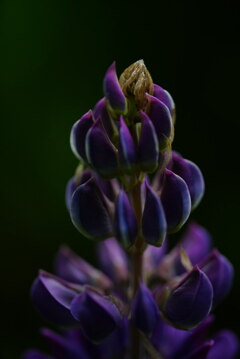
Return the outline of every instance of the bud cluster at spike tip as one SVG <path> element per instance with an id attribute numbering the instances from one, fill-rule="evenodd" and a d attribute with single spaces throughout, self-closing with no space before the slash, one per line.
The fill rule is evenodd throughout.
<path id="1" fill-rule="evenodd" d="M 45 320 L 60 328 L 55 330 L 42 329 L 40 333 L 49 346 L 50 356 L 36 349 L 28 349 L 21 359 L 136 359 L 136 355 L 132 357 L 133 332 L 138 333 L 142 346 L 138 359 L 235 359 L 240 345 L 235 334 L 226 329 L 210 335 L 209 329 L 214 319 L 212 312 L 230 292 L 234 274 L 232 263 L 213 246 L 211 236 L 204 228 L 191 221 L 180 240 L 175 244 L 173 235 L 186 223 L 193 209 L 197 207 L 203 197 L 205 186 L 202 173 L 196 164 L 172 150 L 176 112 L 172 97 L 166 90 L 154 83 L 144 63 L 141 59 L 128 67 L 118 79 L 115 62 L 108 68 L 103 81 L 104 97 L 72 126 L 70 142 L 73 152 L 80 161 L 74 176 L 67 183 L 65 201 L 73 224 L 84 237 L 98 241 L 97 246 L 98 269 L 73 252 L 65 245 L 59 249 L 54 262 L 54 274 L 41 270 L 32 285 L 31 296 L 35 307 Z M 141 267 L 136 280 L 135 276 L 136 264 L 132 258 L 141 255 Z"/>
<path id="2" fill-rule="evenodd" d="M 48 343 L 52 357 L 40 352 L 35 349 L 29 350 L 23 355 L 22 359 L 45 359 L 49 358 L 60 359 L 64 358 L 69 359 L 127 359 L 130 346 L 130 329 L 133 324 L 146 339 L 146 346 L 165 359 L 199 358 L 204 359 L 234 359 L 238 350 L 238 340 L 233 332 L 225 329 L 213 335 L 209 335 L 209 329 L 214 319 L 211 313 L 213 307 L 224 299 L 229 291 L 233 276 L 233 268 L 228 260 L 212 246 L 211 237 L 205 229 L 195 223 L 190 223 L 184 235 L 173 249 L 168 250 L 166 244 L 160 248 L 149 246 L 144 253 L 143 262 L 145 276 L 132 300 L 129 292 L 131 269 L 131 260 L 114 237 L 99 243 L 96 251 L 101 269 L 96 269 L 66 247 L 61 247 L 55 258 L 55 275 L 41 271 L 34 283 L 31 291 L 34 304 L 42 316 L 48 321 L 63 328 L 59 333 L 45 329 L 40 332 Z M 185 250 L 190 262 L 196 264 L 190 269 L 180 266 L 181 256 L 181 249 Z"/>

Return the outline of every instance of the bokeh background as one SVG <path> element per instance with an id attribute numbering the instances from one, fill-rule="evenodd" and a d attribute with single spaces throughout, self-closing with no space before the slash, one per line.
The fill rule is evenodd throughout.
<path id="1" fill-rule="evenodd" d="M 129 2 L 66 0 L 0 0 L 1 49 L 0 66 L 1 90 L 1 206 L 1 254 L 2 278 L 1 297 L 3 303 L 1 309 L 1 336 L 0 357 L 4 359 L 19 358 L 22 351 L 29 346 L 43 346 L 37 330 L 41 326 L 46 325 L 33 309 L 29 297 L 29 289 L 39 267 L 51 270 L 54 253 L 61 243 L 66 243 L 86 258 L 94 260 L 94 245 L 79 235 L 71 223 L 64 202 L 65 183 L 74 172 L 77 162 L 69 148 L 69 134 L 72 124 L 102 96 L 102 78 L 107 67 L 116 59 L 118 73 L 134 61 L 143 58 L 150 71 L 155 82 L 168 89 L 175 99 L 177 110 L 176 134 L 174 148 L 197 163 L 204 173 L 206 184 L 206 194 L 199 208 L 192 214 L 192 218 L 207 227 L 212 234 L 216 246 L 233 262 L 236 271 L 235 284 L 230 296 L 217 310 L 216 327 L 230 327 L 239 333 L 240 273 L 239 259 L 240 245 L 239 224 L 240 220 L 239 195 L 240 176 L 239 171 L 239 86 L 240 82 L 239 11 L 238 1 L 223 1 L 211 10 L 210 3 L 181 1 L 148 1 L 143 5 L 134 1 Z"/>

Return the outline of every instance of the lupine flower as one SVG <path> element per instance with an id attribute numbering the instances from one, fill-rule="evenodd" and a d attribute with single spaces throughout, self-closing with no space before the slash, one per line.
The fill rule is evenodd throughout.
<path id="1" fill-rule="evenodd" d="M 175 105 L 171 96 L 167 91 L 154 83 L 142 60 L 127 67 L 118 80 L 115 62 L 108 68 L 103 81 L 104 97 L 74 124 L 71 131 L 70 141 L 73 152 L 80 161 L 75 174 L 68 182 L 65 195 L 66 205 L 74 225 L 84 237 L 97 241 L 97 255 L 100 268 L 96 268 L 65 246 L 60 247 L 54 262 L 55 274 L 41 270 L 32 287 L 31 294 L 34 305 L 47 322 L 57 326 L 56 330 L 42 329 L 41 334 L 49 346 L 50 355 L 31 348 L 23 354 L 23 359 L 157 359 L 235 359 L 239 345 L 235 334 L 226 329 L 210 336 L 209 329 L 214 319 L 211 311 L 223 300 L 230 290 L 234 272 L 231 263 L 218 251 L 212 248 L 212 241 L 208 231 L 192 221 L 179 242 L 175 244 L 172 233 L 177 232 L 186 222 L 203 197 L 205 185 L 201 171 L 193 162 L 172 151 L 175 117 Z"/>

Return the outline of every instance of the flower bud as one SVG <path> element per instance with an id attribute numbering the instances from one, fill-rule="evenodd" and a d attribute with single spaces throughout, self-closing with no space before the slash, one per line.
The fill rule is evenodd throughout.
<path id="1" fill-rule="evenodd" d="M 77 296 L 82 289 L 82 287 L 68 283 L 60 278 L 44 271 L 40 271 L 39 275 L 33 284 L 31 291 L 31 296 L 34 304 L 42 316 L 47 320 L 57 325 L 64 326 L 69 326 L 76 325 L 76 320 L 72 316 L 70 310 L 71 301 Z"/>
<path id="2" fill-rule="evenodd" d="M 122 73 L 120 77 L 119 82 L 124 93 L 127 98 L 133 98 L 136 105 L 138 109 L 145 109 L 147 102 L 145 97 L 145 93 L 153 94 L 153 83 L 150 74 L 147 69 L 145 65 L 143 60 L 139 60 L 131 65 Z"/>
<path id="3" fill-rule="evenodd" d="M 150 173 L 154 171 L 157 167 L 159 158 L 158 139 L 153 125 L 148 116 L 142 110 L 140 113 L 140 118 L 142 123 L 140 136 L 138 148 L 138 162 L 140 167 L 142 171 Z"/>
<path id="4" fill-rule="evenodd" d="M 188 188 L 184 180 L 180 177 L 171 171 L 166 168 L 164 175 L 164 180 L 163 187 L 161 195 L 161 200 L 164 210 L 167 222 L 167 226 L 168 232 L 175 232 L 179 230 L 189 217 L 191 209 L 191 200 Z"/>
<path id="5" fill-rule="evenodd" d="M 98 119 L 95 123 L 90 129 L 87 134 L 86 141 L 86 152 L 87 158 L 89 162 L 97 173 L 99 173 L 102 177 L 109 178 L 113 177 L 117 174 L 118 168 L 117 153 L 116 149 L 111 142 L 101 122 L 101 119 Z"/>
<path id="6" fill-rule="evenodd" d="M 82 234 L 91 239 L 104 239 L 112 236 L 112 221 L 110 216 L 110 212 L 108 207 L 107 202 L 104 196 L 101 192 L 95 180 L 92 177 L 91 179 L 79 186 L 75 191 L 72 196 L 71 204 L 70 209 L 70 213 L 72 221 L 75 226 Z"/>
<path id="7" fill-rule="evenodd" d="M 153 96 L 157 98 L 163 103 L 167 106 L 173 118 L 175 110 L 175 105 L 172 96 L 169 94 L 170 93 L 158 85 L 154 84 L 154 91 Z"/>
<path id="8" fill-rule="evenodd" d="M 146 181 L 146 198 L 143 212 L 142 221 L 142 229 L 144 240 L 149 244 L 157 246 L 161 246 L 164 240 L 166 235 L 167 225 L 164 211 L 160 200 L 156 194 L 153 191 Z"/>
<path id="9" fill-rule="evenodd" d="M 103 87 L 105 96 L 107 99 L 112 109 L 119 112 L 124 113 L 126 110 L 126 100 L 124 95 L 117 78 L 115 61 L 108 69 L 105 75 L 104 80 Z"/>
<path id="10" fill-rule="evenodd" d="M 136 163 L 136 154 L 135 145 L 133 139 L 129 130 L 125 123 L 123 116 L 120 117 L 119 139 L 119 161 L 121 168 L 127 172 L 131 173 L 134 169 L 134 167 Z"/>
<path id="11" fill-rule="evenodd" d="M 109 137 L 111 137 L 113 133 L 113 129 L 112 120 L 110 115 L 107 110 L 107 102 L 106 98 L 102 98 L 102 99 L 98 101 L 93 110 L 94 117 L 96 120 L 101 119 L 103 125 Z"/>
<path id="12" fill-rule="evenodd" d="M 207 275 L 212 285 L 213 289 L 213 304 L 215 305 L 222 301 L 229 292 L 232 285 L 233 278 L 234 272 L 232 264 L 228 260 L 227 258 L 220 254 L 217 250 L 213 250 L 200 266 L 201 270 Z"/>
<path id="13" fill-rule="evenodd" d="M 98 248 L 98 256 L 101 266 L 106 274 L 116 282 L 119 283 L 126 282 L 129 280 L 129 276 L 128 259 L 126 253 L 119 244 L 115 238 L 110 238 L 106 240 L 99 243 Z"/>
<path id="14" fill-rule="evenodd" d="M 86 136 L 88 131 L 94 123 L 93 114 L 91 110 L 89 110 L 86 114 L 81 117 L 73 126 L 71 132 L 70 138 L 70 142 L 71 148 L 76 157 L 84 159 L 85 161 L 87 160 L 86 156 L 85 145 Z"/>
<path id="15" fill-rule="evenodd" d="M 95 268 L 87 262 L 78 256 L 67 247 L 63 246 L 65 247 L 61 247 L 55 258 L 55 268 L 57 275 L 64 279 L 73 283 L 84 284 L 89 284 L 97 287 L 107 291 L 111 288 L 113 284 L 105 274 Z"/>
<path id="16" fill-rule="evenodd" d="M 150 106 L 149 112 L 149 116 L 154 125 L 155 129 L 158 139 L 160 148 L 165 148 L 169 142 L 170 138 L 171 138 L 173 126 L 170 112 L 168 108 L 165 104 L 155 97 L 147 94 L 147 98 L 149 102 Z"/>
<path id="17" fill-rule="evenodd" d="M 113 302 L 106 297 L 104 297 L 97 293 L 92 291 L 85 291 L 73 300 L 71 306 L 71 313 L 78 322 L 84 334 L 87 338 L 93 342 L 97 343 L 101 341 L 110 335 L 117 327 L 121 321 L 121 316 L 117 308 Z"/>
<path id="18" fill-rule="evenodd" d="M 157 305 L 150 291 L 144 284 L 140 284 L 139 288 L 132 301 L 131 316 L 132 320 L 137 328 L 142 331 L 145 335 L 150 336 L 152 333 L 157 323 L 159 317 L 159 313 Z"/>
<path id="19" fill-rule="evenodd" d="M 168 168 L 181 177 L 186 183 L 188 187 L 189 191 L 191 197 L 192 209 L 196 208 L 203 196 L 205 188 L 204 179 L 202 174 L 200 170 L 197 165 L 190 161 L 183 158 L 179 155 L 173 151 L 171 160 L 169 164 Z"/>
<path id="20" fill-rule="evenodd" d="M 123 190 L 121 190 L 116 200 L 115 209 L 114 226 L 117 239 L 122 243 L 125 248 L 129 248 L 134 242 L 136 238 L 138 229 L 137 225 L 137 221 L 135 213 L 131 205 L 127 195 Z"/>
<path id="21" fill-rule="evenodd" d="M 173 325 L 181 329 L 189 329 L 198 325 L 209 313 L 212 307 L 213 289 L 211 284 L 208 278 L 198 267 L 194 267 L 182 281 L 171 289 L 161 294 L 159 298 L 160 302 L 160 308 L 165 318 Z"/>

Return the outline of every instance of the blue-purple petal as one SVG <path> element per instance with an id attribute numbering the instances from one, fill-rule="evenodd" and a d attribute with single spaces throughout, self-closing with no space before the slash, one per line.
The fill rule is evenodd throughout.
<path id="1" fill-rule="evenodd" d="M 96 183 L 96 182 L 93 178 L 78 187 L 73 194 L 70 209 L 71 218 L 73 223 L 78 230 L 87 237 L 93 239 L 102 239 L 106 238 L 111 237 L 112 233 L 112 224 L 110 215 L 104 197 Z"/>
<path id="2" fill-rule="evenodd" d="M 120 313 L 115 304 L 110 300 L 106 297 L 104 297 L 97 293 L 92 291 L 85 291 L 74 299 L 71 305 L 71 310 L 72 314 L 77 321 L 79 321 L 80 326 L 85 336 L 90 340 L 97 343 L 108 337 L 117 327 L 121 322 L 121 317 Z"/>
<path id="3" fill-rule="evenodd" d="M 181 329 L 188 329 L 197 326 L 202 320 L 206 318 L 210 311 L 212 306 L 213 290 L 212 286 L 207 276 L 196 266 L 176 287 L 170 290 L 167 299 L 165 299 L 164 304 L 160 304 L 163 313 L 166 319 L 175 326 Z"/>
<path id="4" fill-rule="evenodd" d="M 70 140 L 71 147 L 73 152 L 78 158 L 83 158 L 81 159 L 87 160 L 86 155 L 85 146 L 85 142 L 87 133 L 93 124 L 94 123 L 93 114 L 91 110 L 89 110 L 86 114 L 81 117 L 73 126 L 71 131 Z"/>
<path id="5" fill-rule="evenodd" d="M 134 297 L 132 301 L 131 316 L 132 320 L 136 327 L 146 335 L 149 336 L 151 335 L 157 324 L 159 317 L 159 313 L 157 305 L 150 291 L 144 284 L 140 283 L 139 288 Z"/>
<path id="6" fill-rule="evenodd" d="M 213 347 L 211 349 L 207 358 L 208 359 L 235 359 L 239 351 L 239 340 L 234 333 L 228 330 L 222 330 L 213 337 L 214 343 Z"/>
<path id="7" fill-rule="evenodd" d="M 175 107 L 175 105 L 172 96 L 169 94 L 170 93 L 158 85 L 154 84 L 154 91 L 153 96 L 157 98 L 167 106 L 172 116 L 174 115 Z"/>
<path id="8" fill-rule="evenodd" d="M 158 140 L 155 129 L 152 123 L 147 114 L 142 111 L 140 113 L 140 118 L 142 123 L 140 136 L 138 148 L 138 162 L 140 167 L 142 171 L 149 172 L 153 172 L 157 168 L 159 157 Z"/>
<path id="9" fill-rule="evenodd" d="M 188 218 L 190 214 L 191 208 L 191 200 L 189 192 L 187 185 L 183 179 L 166 168 L 163 187 L 161 195 L 161 200 L 165 213 L 167 224 L 168 232 L 175 232 L 181 228 Z"/>
<path id="10" fill-rule="evenodd" d="M 103 84 L 104 94 L 113 110 L 119 111 L 121 112 L 125 112 L 126 108 L 126 100 L 117 78 L 115 61 L 108 69 L 105 75 Z"/>
<path id="11" fill-rule="evenodd" d="M 136 216 L 131 204 L 126 193 L 122 190 L 121 190 L 116 200 L 115 209 L 114 226 L 117 239 L 122 243 L 125 248 L 129 248 L 134 242 L 136 238 L 138 230 Z"/>
<path id="12" fill-rule="evenodd" d="M 72 316 L 70 310 L 71 301 L 77 296 L 81 289 L 81 286 L 74 286 L 59 278 L 46 272 L 41 271 L 39 275 L 33 284 L 31 291 L 31 296 L 34 304 L 37 309 L 44 318 L 49 321 L 55 324 L 62 326 L 69 326 L 76 325 L 76 320 Z"/>
<path id="13" fill-rule="evenodd" d="M 166 235 L 167 225 L 164 211 L 160 200 L 158 196 L 154 192 L 150 186 L 146 183 L 146 198 L 142 218 L 142 231 L 144 239 L 149 244 L 157 246 L 161 246 L 164 240 Z"/>
<path id="14" fill-rule="evenodd" d="M 133 170 L 136 163 L 136 154 L 135 145 L 131 134 L 124 120 L 123 116 L 120 117 L 119 139 L 119 162 L 121 166 L 121 168 L 125 170 L 130 172 Z"/>

